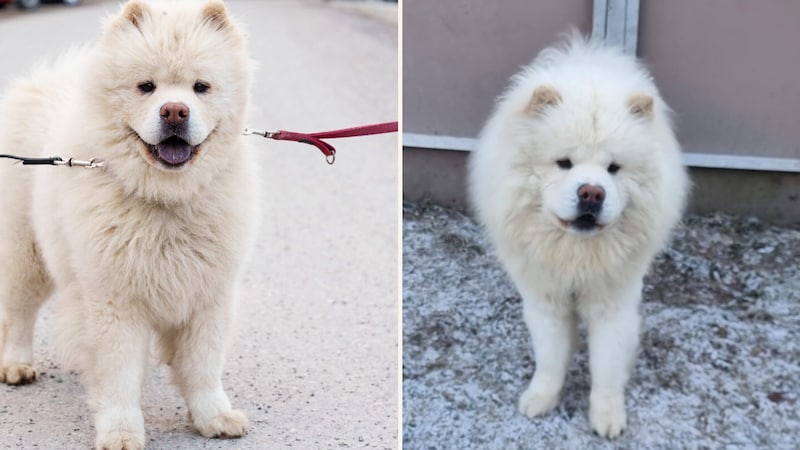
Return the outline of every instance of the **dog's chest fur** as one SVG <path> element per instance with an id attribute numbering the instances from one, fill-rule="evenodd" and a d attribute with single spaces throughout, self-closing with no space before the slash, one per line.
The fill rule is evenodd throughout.
<path id="1" fill-rule="evenodd" d="M 159 327 L 170 327 L 186 322 L 197 312 L 212 305 L 229 303 L 240 266 L 252 233 L 253 207 L 248 176 L 225 176 L 199 196 L 181 203 L 167 204 L 152 202 L 124 194 L 112 184 L 101 182 L 97 174 L 57 175 L 40 181 L 34 212 L 37 217 L 37 237 L 49 271 L 58 289 L 72 285 L 78 286 L 85 301 L 112 305 L 120 312 L 139 316 L 144 320 Z M 73 195 L 53 196 L 51 192 L 69 192 Z"/>
<path id="2" fill-rule="evenodd" d="M 230 287 L 233 283 L 237 266 L 236 217 L 230 214 L 225 217 L 224 208 L 212 204 L 170 207 L 142 204 L 124 211 L 95 234 L 92 246 L 96 253 L 98 263 L 108 283 L 120 287 L 119 292 L 131 293 L 134 297 L 120 300 L 131 302 L 160 321 L 182 320 L 191 314 L 193 310 L 226 294 L 222 287 Z"/>

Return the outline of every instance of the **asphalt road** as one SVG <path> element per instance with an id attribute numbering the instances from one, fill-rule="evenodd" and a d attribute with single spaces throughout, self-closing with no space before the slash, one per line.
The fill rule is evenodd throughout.
<path id="1" fill-rule="evenodd" d="M 192 432 L 185 408 L 164 367 L 153 367 L 145 387 L 143 405 L 150 449 L 398 448 L 398 136 L 388 135 L 335 141 L 338 152 L 336 164 L 328 167 L 317 149 L 300 144 L 252 139 L 261 152 L 263 215 L 259 237 L 245 275 L 237 336 L 228 355 L 224 383 L 234 406 L 246 410 L 253 425 L 246 437 L 236 440 L 207 440 Z M 397 119 L 397 5 L 368 3 L 257 1 L 233 0 L 228 7 L 248 27 L 253 57 L 261 63 L 254 92 L 251 126 L 257 128 L 317 131 Z M 47 306 L 37 326 L 35 358 L 43 379 L 34 385 L 19 387 L 0 386 L 0 448 L 90 448 L 94 438 L 91 414 L 77 376 L 62 367 L 49 342 L 49 311 Z M 117 9 L 116 2 L 85 1 L 79 8 L 48 5 L 33 13 L 22 13 L 11 7 L 0 11 L 0 87 L 12 77 L 22 75 L 35 61 L 50 60 L 72 44 L 90 41 L 99 35 L 101 18 Z"/>

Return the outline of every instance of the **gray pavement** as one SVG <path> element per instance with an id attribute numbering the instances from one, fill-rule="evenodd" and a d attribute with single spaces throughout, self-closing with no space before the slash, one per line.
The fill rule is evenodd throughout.
<path id="1" fill-rule="evenodd" d="M 253 429 L 239 440 L 206 440 L 192 432 L 184 407 L 163 366 L 152 368 L 146 385 L 143 405 L 150 449 L 398 448 L 398 171 L 397 134 L 334 141 L 339 152 L 335 166 L 327 166 L 317 149 L 300 144 L 252 139 L 260 153 L 263 215 L 260 235 L 244 278 L 238 332 L 228 356 L 224 383 L 235 406 L 248 412 Z M 397 119 L 397 5 L 366 3 L 255 1 L 233 1 L 228 8 L 247 25 L 253 57 L 260 62 L 254 93 L 251 127 L 258 128 L 315 131 Z M 0 448 L 89 448 L 93 442 L 92 418 L 77 376 L 61 366 L 49 340 L 49 311 L 47 307 L 37 326 L 36 362 L 43 376 L 38 384 L 20 387 L 0 386 Z M 32 14 L 0 9 L 0 87 L 39 60 L 52 58 L 73 44 L 97 38 L 102 17 L 118 8 L 115 2 L 87 1 L 77 9 L 49 4 Z"/>

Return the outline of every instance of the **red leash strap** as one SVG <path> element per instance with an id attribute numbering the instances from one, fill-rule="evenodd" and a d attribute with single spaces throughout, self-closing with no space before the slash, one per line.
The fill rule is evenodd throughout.
<path id="1" fill-rule="evenodd" d="M 316 146 L 325 156 L 328 164 L 334 164 L 336 150 L 332 145 L 322 140 L 380 134 L 394 132 L 398 132 L 398 121 L 383 123 L 315 133 L 302 133 L 280 130 L 273 132 L 245 129 L 244 134 L 247 135 L 254 134 L 276 140 L 294 141 Z"/>

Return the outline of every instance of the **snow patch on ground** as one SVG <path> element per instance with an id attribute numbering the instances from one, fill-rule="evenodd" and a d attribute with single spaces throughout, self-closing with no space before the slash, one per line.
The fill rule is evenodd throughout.
<path id="1" fill-rule="evenodd" d="M 616 442 L 594 436 L 588 423 L 589 375 L 584 331 L 581 346 L 573 359 L 559 406 L 545 417 L 530 420 L 516 412 L 517 398 L 527 385 L 535 366 L 518 295 L 496 260 L 479 226 L 469 216 L 428 203 L 405 203 L 403 223 L 403 443 L 405 449 L 467 449 L 756 448 L 795 449 L 800 441 L 800 250 L 799 230 L 771 226 L 755 219 L 718 215 L 690 215 L 675 233 L 671 246 L 658 258 L 645 281 L 641 348 L 627 392 L 628 429 Z"/>

